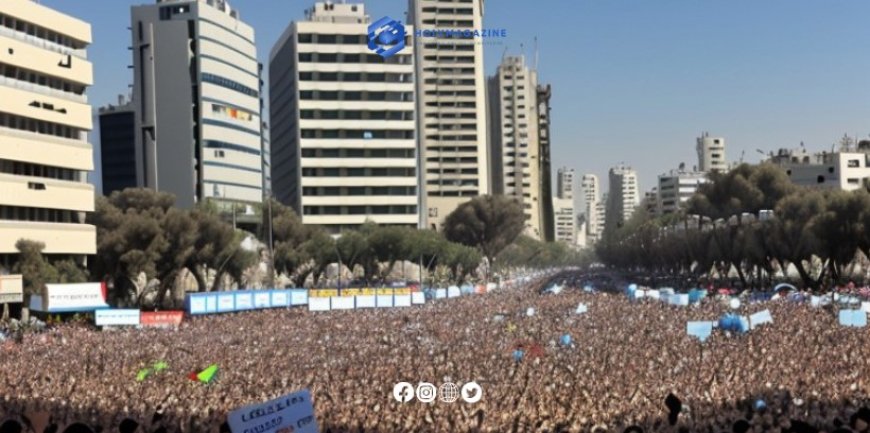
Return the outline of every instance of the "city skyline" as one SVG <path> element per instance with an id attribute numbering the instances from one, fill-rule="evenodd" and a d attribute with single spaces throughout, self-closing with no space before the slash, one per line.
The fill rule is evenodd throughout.
<path id="1" fill-rule="evenodd" d="M 685 161 L 690 167 L 695 159 L 694 140 L 702 130 L 727 138 L 729 161 L 756 162 L 761 158 L 754 149 L 767 151 L 796 146 L 803 140 L 810 149 L 824 149 L 845 133 L 862 137 L 861 122 L 870 115 L 870 108 L 860 103 L 870 92 L 861 72 L 869 61 L 860 54 L 870 33 L 859 21 L 870 9 L 870 4 L 853 0 L 837 3 L 771 1 L 760 4 L 744 1 L 710 5 L 679 1 L 653 5 L 634 1 L 617 4 L 578 2 L 559 4 L 559 11 L 520 1 L 506 0 L 497 4 L 487 4 L 483 25 L 509 30 L 503 44 L 486 46 L 486 75 L 493 73 L 503 54 L 524 54 L 534 62 L 534 40 L 537 35 L 541 81 L 553 84 L 553 158 L 582 173 L 593 173 L 604 179 L 608 168 L 624 161 L 638 170 L 641 191 L 653 187 L 657 176 Z M 132 78 L 130 70 L 129 6 L 152 2 L 126 0 L 113 2 L 45 0 L 41 3 L 93 24 L 94 40 L 90 56 L 95 65 L 95 86 L 88 91 L 92 105 L 98 107 L 115 101 L 118 93 L 128 93 Z M 313 1 L 280 2 L 237 0 L 232 4 L 257 31 L 258 57 L 262 63 L 288 22 L 301 19 Z M 365 2 L 372 17 L 404 15 L 408 4 L 400 0 L 373 0 Z"/>

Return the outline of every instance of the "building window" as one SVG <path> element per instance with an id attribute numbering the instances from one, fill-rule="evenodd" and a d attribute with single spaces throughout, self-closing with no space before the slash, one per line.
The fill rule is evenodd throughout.
<path id="1" fill-rule="evenodd" d="M 848 163 L 848 167 L 851 168 L 860 168 L 860 160 L 856 160 L 849 160 Z"/>
<path id="2" fill-rule="evenodd" d="M 860 180 L 856 178 L 850 178 L 846 181 L 851 185 L 858 185 L 860 184 Z"/>

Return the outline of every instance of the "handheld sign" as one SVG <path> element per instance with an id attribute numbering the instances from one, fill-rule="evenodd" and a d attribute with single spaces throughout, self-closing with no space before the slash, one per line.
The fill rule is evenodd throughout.
<path id="1" fill-rule="evenodd" d="M 274 399 L 263 403 L 247 406 L 230 412 L 228 416 L 228 423 L 232 433 L 244 433 L 278 431 L 291 431 L 295 433 L 318 433 L 317 423 L 314 414 L 314 410 L 309 391 L 305 390 Z"/>

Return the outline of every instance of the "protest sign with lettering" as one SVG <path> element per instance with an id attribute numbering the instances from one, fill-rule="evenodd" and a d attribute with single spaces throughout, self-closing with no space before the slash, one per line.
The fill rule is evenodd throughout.
<path id="1" fill-rule="evenodd" d="M 228 414 L 227 421 L 232 433 L 250 433 L 286 431 L 296 433 L 319 433 L 310 393 L 304 390 L 265 402 L 244 407 L 233 411 Z"/>

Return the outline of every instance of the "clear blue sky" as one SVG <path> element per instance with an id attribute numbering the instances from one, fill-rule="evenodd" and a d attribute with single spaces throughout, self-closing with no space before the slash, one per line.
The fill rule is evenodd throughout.
<path id="1" fill-rule="evenodd" d="M 505 49 L 516 54 L 523 43 L 531 61 L 534 37 L 538 37 L 540 78 L 553 85 L 553 170 L 565 164 L 580 173 L 598 173 L 606 187 L 607 168 L 623 161 L 638 169 L 643 191 L 653 186 L 657 175 L 685 161 L 689 167 L 697 164 L 693 141 L 703 130 L 726 138 L 729 160 L 738 160 L 744 150 L 748 162 L 759 161 L 758 148 L 767 151 L 782 147 L 796 147 L 803 140 L 811 150 L 827 148 L 845 133 L 867 137 L 870 132 L 870 48 L 870 2 L 863 0 L 707 0 L 487 0 L 484 26 L 509 29 L 505 46 L 487 47 L 487 73 L 493 72 Z M 96 69 L 96 85 L 89 91 L 95 107 L 112 101 L 130 84 L 129 6 L 143 1 L 121 0 L 42 0 L 45 4 L 92 23 L 95 41 L 89 52 Z M 260 59 L 266 61 L 272 44 L 291 20 L 299 19 L 314 0 L 237 0 L 230 2 L 256 30 Z M 402 17 L 407 7 L 406 0 L 372 0 L 365 2 L 373 19 L 384 15 Z"/>

